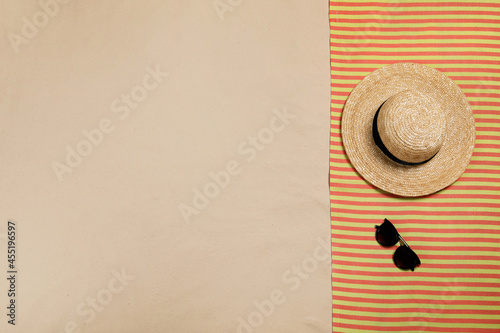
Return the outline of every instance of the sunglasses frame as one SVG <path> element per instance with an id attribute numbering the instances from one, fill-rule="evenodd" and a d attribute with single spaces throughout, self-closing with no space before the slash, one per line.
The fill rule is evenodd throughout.
<path id="1" fill-rule="evenodd" d="M 421 265 L 421 262 L 417 254 L 412 250 L 408 244 L 399 233 L 393 224 L 386 218 L 385 218 L 383 223 L 379 226 L 375 225 L 376 230 L 375 234 L 375 238 L 380 245 L 386 247 L 391 247 L 399 243 L 400 245 L 395 251 L 393 255 L 393 260 L 395 265 L 399 268 L 405 270 L 409 270 L 413 271 L 416 267 Z M 381 231 L 379 230 L 384 227 L 391 229 L 394 229 L 389 231 L 396 233 L 397 237 L 396 241 L 392 244 L 385 244 L 380 241 L 378 236 Z M 413 261 L 413 265 L 409 267 L 402 267 L 397 263 L 396 256 L 398 252 L 404 251 L 408 251 L 406 255 L 409 255 L 411 260 L 409 261 Z M 401 251 L 400 249 L 405 249 Z"/>

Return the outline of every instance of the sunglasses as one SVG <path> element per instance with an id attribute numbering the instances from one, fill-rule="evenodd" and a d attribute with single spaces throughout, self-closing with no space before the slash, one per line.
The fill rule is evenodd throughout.
<path id="1" fill-rule="evenodd" d="M 409 246 L 397 231 L 393 224 L 388 220 L 384 218 L 384 222 L 379 226 L 375 226 L 376 230 L 375 237 L 377 241 L 380 245 L 388 247 L 396 245 L 399 241 L 400 245 L 396 250 L 393 255 L 393 260 L 396 266 L 401 269 L 414 271 L 415 267 L 420 265 L 421 263 L 417 255 Z"/>

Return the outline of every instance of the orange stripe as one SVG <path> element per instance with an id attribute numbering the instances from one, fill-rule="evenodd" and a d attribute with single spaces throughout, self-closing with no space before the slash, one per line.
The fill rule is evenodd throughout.
<path id="1" fill-rule="evenodd" d="M 394 16 L 413 16 L 422 14 L 422 11 L 399 11 L 375 10 L 371 10 L 360 13 L 360 11 L 344 10 L 338 10 L 336 11 L 330 11 L 330 14 L 343 15 L 369 15 Z M 431 15 L 444 15 L 442 14 L 451 15 L 459 15 L 463 16 L 472 15 L 499 15 L 500 13 L 499 11 L 479 11 L 457 10 L 433 10 L 435 11 L 426 10 L 425 13 L 426 16 Z M 454 23 L 457 20 L 451 19 Z M 392 22 L 392 20 L 388 20 L 386 21 Z"/>
<path id="2" fill-rule="evenodd" d="M 446 269 L 450 270 L 455 269 L 457 270 L 462 269 L 473 269 L 487 271 L 487 270 L 496 271 L 500 270 L 500 265 L 472 264 L 457 264 L 437 263 L 439 264 L 431 263 L 425 263 L 426 269 L 430 269 L 441 270 Z M 362 264 L 363 267 L 368 268 L 387 269 L 394 268 L 394 264 L 390 260 L 389 258 L 387 263 L 370 263 L 366 262 Z M 350 266 L 359 267 L 360 263 L 356 261 L 340 260 L 332 259 L 332 264 L 335 265 Z M 500 297 L 500 292 L 496 293 L 481 292 L 477 292 L 477 294 L 467 294 L 469 296 L 483 296 Z M 422 290 L 422 295 L 429 291 L 429 295 L 433 294 L 433 291 L 427 290 Z M 344 287 L 337 286 L 335 290 L 340 290 Z M 461 295 L 466 295 L 465 291 L 461 291 Z M 368 289 L 360 292 L 369 293 Z"/>
<path id="3" fill-rule="evenodd" d="M 500 282 L 498 283 L 485 282 L 479 283 L 464 282 L 456 283 L 451 283 L 447 281 L 437 282 L 439 281 L 418 281 L 410 280 L 408 281 L 391 281 L 391 286 L 407 286 L 410 284 L 416 286 L 446 287 L 463 288 L 479 286 L 489 288 L 496 288 L 500 290 Z M 375 281 L 358 279 L 340 278 L 333 278 L 334 282 L 356 285 L 387 286 L 387 281 L 381 280 L 377 280 Z M 498 311 L 500 314 L 500 309 Z"/>
<path id="4" fill-rule="evenodd" d="M 354 19 L 339 17 L 330 19 L 330 22 L 341 23 L 362 23 L 360 24 L 368 23 L 401 24 L 408 24 L 431 23 L 456 23 L 456 19 L 440 18 L 413 19 L 380 19 L 376 18 L 364 19 Z M 461 18 L 460 22 L 463 23 L 488 24 L 500 24 L 500 20 L 494 19 Z"/>
<path id="5" fill-rule="evenodd" d="M 458 67 L 456 68 L 451 67 L 447 68 L 438 68 L 442 72 L 470 72 L 475 73 L 479 72 L 492 73 L 500 73 L 500 69 L 496 69 L 466 68 L 462 68 Z M 361 68 L 353 67 L 332 67 L 332 71 L 342 71 L 357 72 L 361 72 L 365 73 L 367 72 L 371 72 L 377 69 L 376 67 L 371 68 L 367 68 L 359 67 Z M 354 88 L 355 84 L 349 84 L 347 87 Z M 473 86 L 475 87 L 479 86 L 484 87 L 481 85 L 477 84 Z M 498 86 L 490 86 L 494 88 L 498 88 Z"/>
<path id="6" fill-rule="evenodd" d="M 430 202 L 426 201 L 424 202 L 416 202 L 412 203 L 413 207 L 452 207 L 471 207 L 494 208 L 500 208 L 500 204 L 496 203 L 488 203 L 484 202 L 480 203 L 471 202 L 473 203 L 453 202 Z M 349 200 L 334 199 L 336 203 L 342 205 L 346 205 L 359 206 L 359 201 Z M 404 207 L 408 206 L 408 202 L 385 202 L 383 207 Z M 371 202 L 363 201 L 363 206 L 368 207 L 374 206 L 376 207 L 380 207 L 380 202 L 374 201 Z M 352 179 L 359 180 L 359 177 L 354 176 Z M 337 179 L 341 178 L 341 176 L 337 176 Z M 345 179 L 351 179 L 350 177 Z M 463 180 L 461 177 L 461 181 Z M 500 182 L 500 180 L 497 181 Z"/>
<path id="7" fill-rule="evenodd" d="M 330 1 L 330 8 L 345 7 L 353 8 L 354 7 L 364 7 L 368 6 L 385 7 L 423 7 L 427 8 L 438 7 L 464 7 L 487 8 L 500 8 L 500 4 L 494 3 L 468 2 L 422 2 L 406 3 L 396 2 L 392 3 L 382 2 L 340 2 Z M 338 10 L 330 10 L 329 13 L 332 14 Z M 427 12 L 422 12 L 423 15 Z"/>
<path id="8" fill-rule="evenodd" d="M 386 259 L 388 258 L 386 253 L 354 253 L 338 251 L 332 252 L 332 256 L 348 257 L 360 259 Z M 431 255 L 419 254 L 419 258 L 424 262 L 428 260 L 456 260 L 458 256 L 454 255 Z M 499 261 L 500 257 L 498 256 L 476 256 L 460 255 L 460 260 L 472 260 L 495 261 Z M 415 281 L 405 282 L 414 285 L 427 285 L 425 284 L 420 284 Z M 391 282 L 391 285 L 398 285 L 398 282 Z M 472 285 L 479 287 L 476 282 Z M 496 284 L 496 287 L 500 288 L 500 284 Z M 419 251 L 421 248 L 419 245 Z M 483 284 L 482 287 L 486 287 Z"/>
<path id="9" fill-rule="evenodd" d="M 468 251 L 485 252 L 492 252 L 496 251 L 496 247 L 490 246 L 491 247 L 479 246 L 471 246 L 476 243 L 473 243 L 465 249 L 454 245 L 449 246 L 431 245 L 418 245 L 419 250 L 424 251 L 439 251 L 454 252 L 468 250 Z M 369 245 L 350 243 L 346 244 L 342 243 L 333 242 L 332 245 L 341 249 L 352 249 L 373 250 L 375 245 Z M 373 236 L 375 233 L 373 231 Z"/>
<path id="10" fill-rule="evenodd" d="M 459 234 L 457 233 L 473 234 L 479 232 L 482 234 L 488 233 L 489 234 L 500 234 L 500 229 L 483 229 L 479 230 L 463 229 L 455 228 L 457 229 L 432 228 L 426 228 L 422 227 L 416 228 L 410 228 L 404 227 L 404 223 L 398 223 L 398 231 L 405 233 L 416 232 L 430 234 L 439 233 L 443 234 L 447 236 L 446 234 Z M 336 226 L 335 230 L 351 231 L 358 232 L 375 232 L 374 226 L 365 226 L 363 227 L 358 225 L 356 226 Z M 498 258 L 500 259 L 500 255 Z"/>
<path id="11" fill-rule="evenodd" d="M 462 176 L 460 179 L 461 182 L 470 182 L 474 181 L 477 182 L 500 183 L 500 178 L 477 177 L 466 177 Z M 357 181 L 361 179 L 359 176 L 349 176 L 339 175 L 335 178 L 337 179 L 348 180 L 353 180 Z M 401 205 L 403 206 L 408 204 L 404 203 L 400 202 L 401 203 L 392 203 L 395 205 Z M 455 203 L 450 203 L 448 204 L 452 205 Z M 357 204 L 359 204 L 359 201 L 356 201 Z M 495 171 L 496 174 L 499 171 Z M 342 204 L 344 203 L 342 202 L 338 202 Z"/>
<path id="12" fill-rule="evenodd" d="M 476 64 L 489 65 L 500 65 L 500 61 L 479 59 L 463 59 L 443 60 L 438 58 L 436 59 L 428 59 L 430 60 L 421 59 L 411 60 L 416 63 L 431 65 L 442 64 L 471 64 L 478 65 Z M 371 60 L 361 59 L 337 59 L 335 60 L 337 63 L 358 64 L 376 64 L 387 65 L 392 64 L 396 61 L 389 59 L 375 59 Z M 500 34 L 500 29 L 498 31 Z"/>
<path id="13" fill-rule="evenodd" d="M 390 32 L 402 32 L 413 31 L 418 32 L 439 31 L 448 32 L 452 31 L 457 32 L 496 32 L 500 31 L 500 28 L 492 27 L 469 26 L 467 27 L 441 27 L 433 26 L 415 27 L 411 26 L 399 27 L 381 26 L 377 26 L 377 29 L 374 31 Z M 365 26 L 361 26 L 356 28 L 336 26 L 329 31 L 362 31 L 368 33 L 364 36 L 369 36 L 373 31 L 367 30 Z M 330 23 L 337 23 L 335 18 L 330 19 Z"/>
<path id="14" fill-rule="evenodd" d="M 355 294 L 380 295 L 398 295 L 403 292 L 400 290 L 393 290 L 387 289 L 381 290 L 361 288 L 340 287 L 336 290 L 344 292 Z M 475 291 L 463 290 L 459 292 L 461 296 L 471 296 L 492 297 L 496 297 L 500 296 L 500 292 L 485 292 Z M 440 290 L 423 290 L 417 289 L 413 290 L 409 289 L 405 289 L 404 292 L 405 294 L 420 295 L 442 295 L 444 291 Z"/>
<path id="15" fill-rule="evenodd" d="M 452 80 L 456 81 L 461 80 L 476 81 L 474 80 L 489 81 L 500 81 L 500 77 L 486 77 L 466 76 L 449 76 Z M 348 80 L 359 80 L 359 81 L 365 77 L 361 75 L 342 75 L 334 74 L 336 75 L 331 75 L 331 79 Z M 470 87 L 474 88 L 480 87 L 484 88 L 480 86 L 475 85 Z M 340 94 L 343 92 L 336 92 L 336 94 Z M 353 87 L 356 85 L 352 84 L 351 86 Z M 493 86 L 491 87 L 495 88 L 499 87 Z"/>
<path id="16" fill-rule="evenodd" d="M 421 242 L 419 241 L 425 242 L 446 243 L 450 242 L 453 243 L 457 242 L 468 243 L 466 242 L 475 243 L 479 243 L 483 242 L 488 243 L 498 243 L 498 238 L 476 237 L 454 237 L 456 236 L 448 237 L 432 237 L 430 236 L 422 237 L 413 236 L 407 241 Z M 338 239 L 348 240 L 365 241 L 373 241 L 373 236 L 364 236 L 356 234 L 354 235 L 338 234 L 334 231 L 331 232 L 332 236 L 334 236 Z"/>
<path id="17" fill-rule="evenodd" d="M 456 185 L 454 183 L 452 188 L 456 190 L 469 191 L 500 191 L 500 186 L 489 186 L 467 185 Z M 374 189 L 376 188 L 372 185 L 367 183 L 368 184 L 347 184 L 337 183 L 331 182 L 331 186 L 334 187 L 344 188 L 359 189 L 364 189 L 362 190 L 370 189 Z M 444 215 L 448 214 L 448 212 L 447 211 Z M 413 215 L 416 212 L 412 212 Z M 500 212 L 499 215 L 500 217 Z"/>
<path id="18" fill-rule="evenodd" d="M 464 273 L 458 272 L 444 273 L 440 270 L 436 272 L 428 273 L 421 273 L 417 271 L 418 267 L 414 272 L 411 272 L 413 278 L 419 278 L 463 278 L 486 279 L 498 279 L 498 273 Z M 402 277 L 402 272 L 398 271 L 391 273 L 387 272 L 365 271 L 357 271 L 353 269 L 345 269 L 348 267 L 343 267 L 343 269 L 334 268 L 333 270 L 339 274 L 365 276 L 388 277 L 394 278 L 394 277 Z M 496 305 L 500 306 L 500 301 L 493 301 L 487 304 L 490 305 Z M 387 298 L 385 302 L 391 303 L 391 299 Z M 481 304 L 479 300 L 477 300 L 477 304 Z M 403 272 L 406 273 L 411 273 L 409 272 Z"/>
<path id="19" fill-rule="evenodd" d="M 350 319 L 371 321 L 378 322 L 399 322 L 405 320 L 403 319 L 409 320 L 420 321 L 428 319 L 428 318 L 422 316 L 402 317 L 392 317 L 388 316 L 382 317 L 367 316 L 357 315 L 351 315 L 343 314 L 341 315 L 336 315 L 340 318 Z M 442 318 L 436 317 L 432 322 L 447 323 L 467 323 L 471 324 L 475 323 L 487 324 L 491 325 L 500 324 L 500 320 L 496 319 L 491 319 L 483 318 L 479 319 L 471 318 Z"/>
<path id="20" fill-rule="evenodd" d="M 381 313 L 411 313 L 420 311 L 425 310 L 421 308 L 412 307 L 390 308 L 382 308 L 363 306 L 356 306 L 344 305 L 340 306 L 334 303 L 333 308 L 336 309 L 341 309 L 353 311 Z M 498 315 L 500 318 L 500 311 L 492 310 L 466 309 L 467 310 L 458 309 L 434 308 L 425 309 L 429 313 L 457 314 L 491 315 Z"/>
<path id="21" fill-rule="evenodd" d="M 436 198 L 445 199 L 479 199 L 496 200 L 500 200 L 500 195 L 490 194 L 479 194 L 475 193 L 467 194 L 444 194 L 440 193 L 436 194 Z M 343 192 L 338 189 L 334 189 L 331 191 L 331 195 L 336 198 L 343 197 L 349 197 L 370 198 L 380 198 L 380 193 L 361 193 Z M 387 198 L 399 198 L 396 196 L 388 193 L 384 193 Z"/>
<path id="22" fill-rule="evenodd" d="M 347 257 L 362 259 L 386 259 L 388 258 L 386 253 L 374 254 L 361 254 L 363 253 L 352 254 L 349 252 L 334 251 L 336 252 L 332 252 L 332 256 Z M 454 255 L 431 255 L 419 254 L 419 258 L 424 262 L 428 260 L 455 260 L 458 258 Z M 460 260 L 471 260 L 494 261 L 498 261 L 500 258 L 497 256 L 474 256 L 460 255 Z M 414 281 L 410 281 L 411 285 L 420 285 Z M 479 287 L 476 282 L 473 285 Z M 397 285 L 397 283 L 392 283 L 392 285 Z M 421 250 L 420 245 L 418 250 Z M 495 286 L 500 288 L 500 285 Z"/>
<path id="23" fill-rule="evenodd" d="M 477 161 L 471 160 L 468 165 L 495 165 L 500 166 L 500 162 L 498 161 L 486 161 L 488 160 L 482 161 Z M 350 162 L 346 159 L 348 158 L 330 158 L 330 162 L 335 162 L 339 163 L 350 164 Z M 498 137 L 492 136 L 484 136 L 476 135 L 476 140 L 490 140 L 495 139 Z M 340 134 L 334 134 L 336 133 L 332 134 L 332 137 L 336 137 L 340 138 Z"/>
<path id="24" fill-rule="evenodd" d="M 456 218 L 448 220 L 441 220 L 439 224 L 444 224 L 459 225 L 463 224 L 488 225 L 492 225 L 499 226 L 498 221 L 494 220 L 479 219 L 475 217 L 472 217 L 468 219 L 464 219 Z M 340 222 L 348 222 L 353 224 L 358 223 L 365 223 L 369 221 L 373 223 L 377 223 L 381 222 L 380 218 L 372 218 L 369 214 L 361 218 L 359 217 L 354 218 L 348 217 L 337 216 L 336 220 Z M 435 220 L 431 219 L 426 219 L 422 218 L 414 219 L 406 219 L 398 221 L 398 225 L 413 224 L 424 224 L 435 225 Z M 496 196 L 495 198 L 497 199 L 500 197 Z"/>
<path id="25" fill-rule="evenodd" d="M 339 327 L 344 328 L 360 330 L 372 330 L 386 332 L 386 331 L 403 332 L 408 332 L 412 331 L 423 332 L 423 326 L 413 326 L 409 325 L 399 326 L 386 326 L 382 327 L 369 325 L 351 324 L 342 323 L 340 324 L 334 321 L 333 324 L 334 329 L 333 332 L 338 333 L 343 332 L 335 330 L 335 327 Z M 438 327 L 431 327 L 431 325 L 425 325 L 425 331 L 430 332 L 440 332 L 463 333 L 499 333 L 498 329 L 496 328 L 491 329 L 487 328 L 476 328 L 472 329 L 468 328 L 452 327 L 454 328 Z"/>

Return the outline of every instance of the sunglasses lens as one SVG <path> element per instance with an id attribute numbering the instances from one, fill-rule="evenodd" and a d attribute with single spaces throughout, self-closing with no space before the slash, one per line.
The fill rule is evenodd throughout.
<path id="1" fill-rule="evenodd" d="M 376 230 L 376 232 L 375 237 L 378 243 L 384 246 L 392 246 L 396 244 L 399 240 L 398 232 L 391 222 L 389 220 L 385 219 L 383 224 L 379 226 L 375 226 Z"/>
<path id="2" fill-rule="evenodd" d="M 410 269 L 413 271 L 415 267 L 420 265 L 420 261 L 418 257 L 415 252 L 406 246 L 401 246 L 394 252 L 393 259 L 395 264 L 398 268 L 406 270 Z"/>

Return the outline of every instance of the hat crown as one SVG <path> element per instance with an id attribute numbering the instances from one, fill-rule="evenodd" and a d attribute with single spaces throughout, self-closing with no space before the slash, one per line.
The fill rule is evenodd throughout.
<path id="1" fill-rule="evenodd" d="M 389 152 L 397 158 L 402 161 L 410 163 L 421 163 L 430 159 L 439 151 L 443 144 L 445 138 L 446 128 L 446 120 L 443 111 L 438 104 L 430 97 L 418 91 L 410 90 L 405 90 L 394 95 L 387 99 L 380 109 L 377 122 L 377 128 L 382 142 Z"/>

